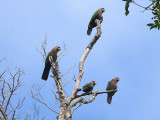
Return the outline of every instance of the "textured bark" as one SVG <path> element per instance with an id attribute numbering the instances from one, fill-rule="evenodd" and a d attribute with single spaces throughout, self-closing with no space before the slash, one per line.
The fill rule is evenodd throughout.
<path id="1" fill-rule="evenodd" d="M 76 106 L 77 103 L 82 103 L 84 99 L 81 97 L 74 99 L 68 106 L 66 110 L 65 116 L 66 118 L 66 120 L 72 120 L 72 116 L 71 109 L 72 107 Z"/>
<path id="2" fill-rule="evenodd" d="M 60 72 L 58 62 L 55 63 L 53 62 L 51 57 L 49 55 L 49 59 L 52 67 L 52 72 L 54 76 L 55 81 L 58 92 L 60 102 L 62 103 L 65 99 L 65 95 L 63 87 L 63 85 Z M 60 110 L 59 117 L 58 115 L 58 120 L 64 120 L 64 116 L 66 107 L 65 103 L 64 105 L 61 105 Z"/>

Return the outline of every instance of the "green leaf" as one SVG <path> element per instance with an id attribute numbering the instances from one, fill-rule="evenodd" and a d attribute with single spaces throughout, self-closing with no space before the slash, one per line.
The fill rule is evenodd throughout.
<path id="1" fill-rule="evenodd" d="M 157 0 L 156 5 L 158 8 L 159 4 L 159 0 Z"/>
<path id="2" fill-rule="evenodd" d="M 146 25 L 148 26 L 153 26 L 154 24 L 153 23 L 149 23 L 149 24 Z"/>
<path id="3" fill-rule="evenodd" d="M 125 15 L 127 16 L 129 13 L 129 9 L 128 11 L 129 7 L 129 3 L 133 1 L 131 0 L 123 0 L 121 1 L 126 1 L 125 8 Z"/>
<path id="4" fill-rule="evenodd" d="M 126 12 L 125 13 L 126 17 L 129 13 L 129 9 L 128 11 L 129 7 L 129 3 L 127 2 L 126 1 L 125 8 Z"/>
<path id="5" fill-rule="evenodd" d="M 125 13 L 126 17 L 129 13 L 129 11 L 126 11 Z"/>
<path id="6" fill-rule="evenodd" d="M 155 11 L 153 11 L 151 12 L 155 15 L 157 15 L 159 14 Z"/>
<path id="7" fill-rule="evenodd" d="M 158 25 L 158 20 L 153 21 L 155 22 L 155 25 Z"/>
<path id="8" fill-rule="evenodd" d="M 154 25 L 150 27 L 150 30 L 157 27 L 155 24 Z"/>

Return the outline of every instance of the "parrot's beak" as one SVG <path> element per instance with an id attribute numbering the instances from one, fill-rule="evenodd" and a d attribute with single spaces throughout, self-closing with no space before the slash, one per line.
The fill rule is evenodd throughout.
<path id="1" fill-rule="evenodd" d="M 95 85 L 96 83 L 96 81 L 91 81 L 91 83 Z"/>
<path id="2" fill-rule="evenodd" d="M 59 47 L 58 50 L 59 51 L 62 49 Z"/>
<path id="3" fill-rule="evenodd" d="M 104 7 L 102 10 L 102 12 L 105 12 L 106 11 Z"/>
<path id="4" fill-rule="evenodd" d="M 94 81 L 94 84 L 96 84 L 96 81 Z"/>

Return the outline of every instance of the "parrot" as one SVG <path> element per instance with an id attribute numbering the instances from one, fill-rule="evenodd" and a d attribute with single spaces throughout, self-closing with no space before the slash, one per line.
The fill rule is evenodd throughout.
<path id="1" fill-rule="evenodd" d="M 96 84 L 96 82 L 95 81 L 91 81 L 91 82 L 83 86 L 82 91 L 85 92 L 90 92 L 94 89 L 93 88 Z"/>
<path id="2" fill-rule="evenodd" d="M 117 77 L 114 78 L 110 81 L 108 82 L 106 90 L 108 91 L 109 90 L 116 90 L 117 88 L 117 83 L 120 79 Z M 110 93 L 108 93 L 107 101 L 109 105 L 110 103 L 111 105 L 112 100 L 112 96 L 116 93 L 114 92 Z"/>
<path id="3" fill-rule="evenodd" d="M 103 18 L 102 13 L 106 11 L 105 10 L 104 8 L 99 8 L 92 16 L 88 26 L 87 34 L 90 35 L 92 31 L 93 28 L 97 26 L 96 25 L 95 20 L 98 19 L 100 20 L 100 24 L 103 20 Z"/>
<path id="4" fill-rule="evenodd" d="M 42 78 L 40 79 L 47 80 L 48 78 L 49 72 L 51 68 L 51 65 L 49 60 L 49 56 L 52 56 L 53 62 L 55 63 L 57 59 L 57 52 L 61 50 L 62 49 L 58 46 L 55 47 L 48 53 L 46 58 L 45 61 L 45 66 L 43 71 Z"/>

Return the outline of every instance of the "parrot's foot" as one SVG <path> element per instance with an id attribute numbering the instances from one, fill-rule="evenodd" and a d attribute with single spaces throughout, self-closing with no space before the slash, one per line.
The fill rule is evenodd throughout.
<path id="1" fill-rule="evenodd" d="M 78 88 L 77 90 L 78 92 L 81 91 L 81 88 Z"/>

